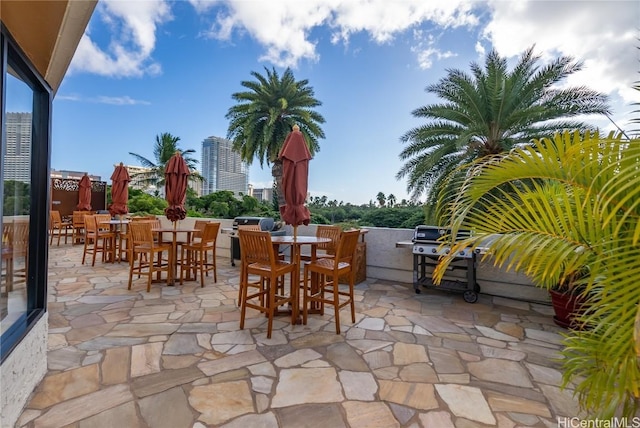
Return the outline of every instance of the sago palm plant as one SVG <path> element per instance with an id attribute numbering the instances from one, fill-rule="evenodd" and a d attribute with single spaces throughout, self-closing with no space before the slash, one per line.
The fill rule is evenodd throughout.
<path id="1" fill-rule="evenodd" d="M 488 246 L 487 254 L 497 266 L 528 274 L 538 286 L 553 288 L 580 271 L 588 308 L 578 319 L 586 327 L 580 331 L 568 331 L 564 341 L 563 357 L 564 385 L 574 381 L 579 404 L 588 415 L 609 418 L 617 414 L 633 415 L 636 410 L 640 394 L 639 343 L 634 331 L 640 297 L 640 160 L 640 139 L 623 140 L 620 135 L 611 134 L 604 138 L 592 133 L 567 132 L 548 139 L 535 140 L 532 146 L 514 148 L 510 152 L 476 161 L 457 185 L 458 194 L 440 194 L 438 208 L 442 221 L 452 225 L 452 236 L 459 228 L 472 229 L 472 238 L 452 244 L 451 255 L 465 247 Z M 450 258 L 443 258 L 434 273 L 436 281 L 445 273 Z"/>

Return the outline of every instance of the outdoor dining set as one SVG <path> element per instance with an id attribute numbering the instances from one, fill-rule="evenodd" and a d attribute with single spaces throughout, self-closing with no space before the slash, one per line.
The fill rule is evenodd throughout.
<path id="1" fill-rule="evenodd" d="M 238 304 L 241 312 L 239 328 L 243 329 L 248 308 L 263 312 L 268 318 L 267 337 L 270 337 L 274 317 L 283 313 L 290 317 L 292 324 L 306 323 L 309 314 L 323 314 L 325 304 L 334 306 L 336 333 L 340 333 L 340 309 L 349 305 L 352 323 L 356 321 L 353 294 L 354 278 L 353 259 L 360 234 L 359 230 L 343 231 L 337 226 L 318 225 L 316 236 L 274 236 L 258 227 L 246 226 L 237 228 L 241 256 Z M 74 221 L 63 221 L 58 211 L 52 211 L 50 217 L 50 244 L 59 243 L 62 237 L 66 243 L 69 237 L 73 244 L 83 245 L 82 264 L 128 262 L 129 276 L 127 288 L 131 291 L 139 277 L 146 278 L 146 292 L 150 291 L 153 283 L 171 286 L 189 281 L 199 282 L 201 287 L 217 283 L 216 244 L 222 231 L 219 222 L 197 219 L 193 227 L 163 227 L 161 221 L 153 216 L 124 217 L 115 219 L 108 214 L 74 212 Z M 287 257 L 281 246 L 290 248 Z"/>

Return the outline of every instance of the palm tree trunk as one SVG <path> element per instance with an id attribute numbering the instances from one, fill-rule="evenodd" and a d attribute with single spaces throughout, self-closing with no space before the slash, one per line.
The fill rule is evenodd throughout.
<path id="1" fill-rule="evenodd" d="M 272 171 L 272 175 L 274 178 L 274 184 L 273 189 L 274 193 L 277 198 L 278 206 L 279 207 L 286 205 L 286 202 L 284 196 L 284 192 L 282 192 L 282 162 L 279 158 L 273 162 Z"/>

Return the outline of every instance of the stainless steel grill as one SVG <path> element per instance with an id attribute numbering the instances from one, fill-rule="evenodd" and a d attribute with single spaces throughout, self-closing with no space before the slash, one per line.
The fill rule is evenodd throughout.
<path id="1" fill-rule="evenodd" d="M 451 230 L 434 226 L 420 225 L 415 228 L 414 232 L 412 253 L 414 258 L 413 285 L 416 293 L 420 294 L 423 287 L 434 288 L 462 293 L 466 302 L 473 303 L 477 301 L 480 288 L 476 281 L 476 256 L 477 252 L 467 249 L 459 252 L 449 267 L 450 271 L 461 270 L 466 271 L 466 280 L 458 278 L 452 278 L 443 279 L 440 285 L 435 285 L 432 280 L 432 270 L 437 265 L 439 257 L 450 253 L 450 247 L 443 245 L 442 237 L 451 234 Z M 470 236 L 470 230 L 461 230 L 456 235 L 456 240 L 460 240 Z"/>
<path id="2" fill-rule="evenodd" d="M 437 257 L 449 254 L 450 248 L 446 246 L 442 246 L 442 238 L 446 235 L 450 235 L 451 231 L 448 229 L 422 225 L 415 228 L 414 232 L 414 236 L 412 240 L 414 243 L 412 251 L 415 254 L 421 254 L 427 256 L 432 256 Z M 473 258 L 473 253 L 469 248 L 459 252 L 456 257 L 463 258 Z M 466 230 L 461 230 L 456 235 L 456 241 L 470 236 L 470 231 Z"/>

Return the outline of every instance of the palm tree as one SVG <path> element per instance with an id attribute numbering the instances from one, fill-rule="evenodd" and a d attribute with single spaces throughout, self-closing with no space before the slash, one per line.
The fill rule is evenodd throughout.
<path id="1" fill-rule="evenodd" d="M 192 179 L 203 180 L 203 177 L 197 172 L 196 167 L 198 161 L 190 156 L 196 152 L 193 149 L 185 150 L 180 149 L 178 145 L 180 138 L 169 133 L 162 133 L 157 135 L 153 150 L 155 162 L 145 157 L 135 153 L 129 152 L 129 154 L 133 156 L 141 163 L 143 167 L 147 168 L 150 170 L 135 174 L 131 178 L 145 186 L 154 186 L 157 188 L 164 186 L 165 182 L 165 167 L 170 158 L 177 152 L 181 154 L 190 170 Z"/>
<path id="2" fill-rule="evenodd" d="M 378 192 L 378 193 L 376 196 L 376 200 L 377 200 L 380 207 L 384 207 L 386 202 L 386 197 L 384 193 L 382 192 Z"/>
<path id="3" fill-rule="evenodd" d="M 426 193 L 427 216 L 432 216 L 438 192 L 446 183 L 445 177 L 459 167 L 484 156 L 505 152 L 520 143 L 529 143 L 532 138 L 548 137 L 561 130 L 590 129 L 587 125 L 573 118 L 585 114 L 609 114 L 607 96 L 584 87 L 575 87 L 559 89 L 556 85 L 582 68 L 582 64 L 566 56 L 557 59 L 545 66 L 538 65 L 540 57 L 533 54 L 533 47 L 523 53 L 511 72 L 507 70 L 507 58 L 501 58 L 495 50 L 486 57 L 484 68 L 476 63 L 471 63 L 471 75 L 459 70 L 449 70 L 447 76 L 438 82 L 427 87 L 426 91 L 440 97 L 444 102 L 421 107 L 413 111 L 413 117 L 427 119 L 427 123 L 409 131 L 401 137 L 401 141 L 407 144 L 400 154 L 401 159 L 407 161 L 397 174 L 397 179 L 408 177 L 407 189 L 414 200 Z"/>
<path id="4" fill-rule="evenodd" d="M 640 394 L 640 369 L 637 358 L 640 354 L 640 272 L 638 268 L 640 225 L 640 139 L 625 140 L 612 134 L 605 138 L 586 132 L 582 135 L 577 132 L 558 134 L 552 139 L 535 140 L 533 147 L 519 147 L 506 154 L 494 155 L 491 162 L 482 162 L 478 170 L 462 178 L 455 186 L 461 190 L 454 196 L 441 194 L 438 210 L 447 214 L 453 237 L 459 229 L 474 230 L 472 237 L 455 243 L 436 269 L 436 280 L 442 277 L 456 253 L 467 247 L 488 247 L 485 257 L 491 257 L 495 265 L 527 274 L 538 286 L 554 289 L 579 272 L 583 273 L 578 284 L 587 300 L 586 310 L 577 320 L 585 329 L 568 331 L 562 354 L 564 385 L 576 382 L 575 391 L 582 407 L 590 417 L 608 419 L 621 414 L 635 416 Z"/>
<path id="5" fill-rule="evenodd" d="M 252 70 L 251 75 L 257 80 L 251 81 L 242 81 L 241 85 L 249 90 L 231 94 L 237 104 L 230 107 L 225 117 L 230 120 L 227 137 L 233 142 L 233 147 L 240 155 L 242 160 L 250 164 L 257 158 L 261 166 L 273 164 L 272 173 L 275 179 L 277 193 L 277 184 L 281 175 L 278 155 L 286 137 L 296 123 L 304 136 L 312 155 L 319 151 L 318 139 L 324 138 L 325 134 L 320 125 L 326 121 L 315 109 L 323 104 L 314 97 L 314 91 L 307 80 L 296 81 L 291 69 L 287 68 L 281 78 L 275 69 L 269 70 L 265 67 L 266 77 Z"/>
<path id="6" fill-rule="evenodd" d="M 387 197 L 387 201 L 390 207 L 394 207 L 396 203 L 396 199 L 395 195 L 391 194 L 390 193 Z"/>

